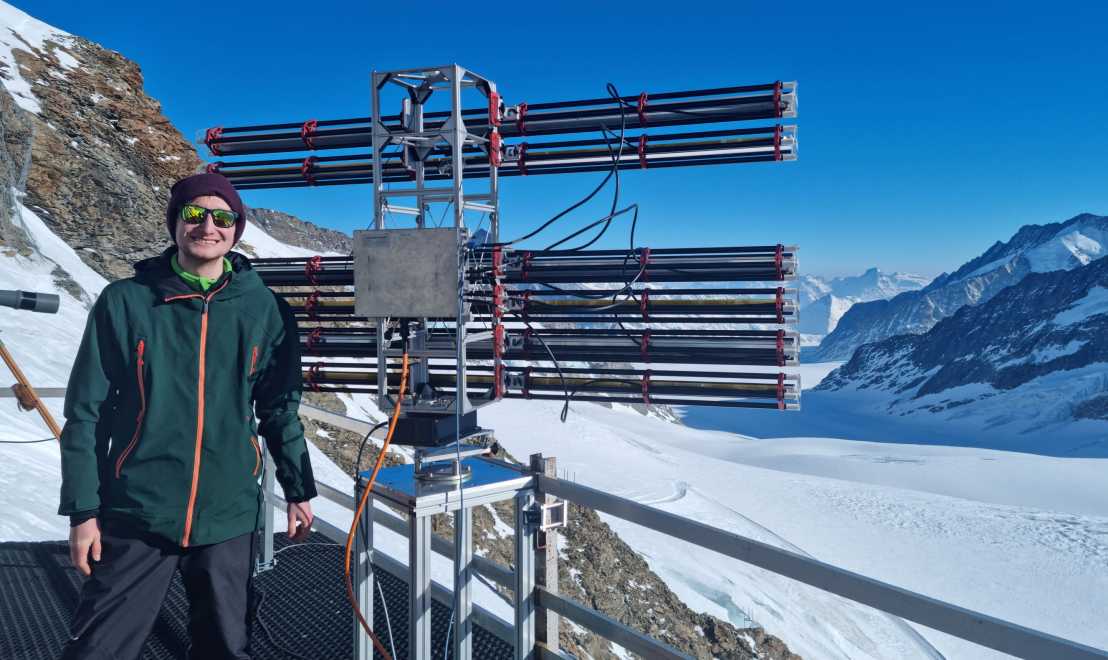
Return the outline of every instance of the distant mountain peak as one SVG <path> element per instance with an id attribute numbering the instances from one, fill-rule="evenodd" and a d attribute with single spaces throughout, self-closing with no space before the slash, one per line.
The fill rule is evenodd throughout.
<path id="1" fill-rule="evenodd" d="M 1030 273 L 1045 273 L 1082 267 L 1108 254 L 1108 217 L 1083 212 L 1062 222 L 1021 226 L 1008 241 L 998 241 L 979 256 L 967 262 L 952 273 L 941 275 L 920 290 L 900 293 L 879 304 L 871 302 L 855 305 L 845 314 L 833 331 L 821 343 L 817 358 L 824 360 L 846 360 L 860 346 L 900 334 L 920 334 L 928 331 L 939 321 L 953 314 L 963 306 L 981 304 L 1002 290 L 1019 282 Z"/>

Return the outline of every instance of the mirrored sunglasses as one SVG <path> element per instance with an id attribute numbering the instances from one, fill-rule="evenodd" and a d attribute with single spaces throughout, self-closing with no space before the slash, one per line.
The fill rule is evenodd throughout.
<path id="1" fill-rule="evenodd" d="M 194 204 L 186 204 L 182 206 L 180 213 L 180 219 L 188 224 L 201 224 L 208 213 L 212 215 L 213 222 L 216 226 L 224 229 L 233 227 L 237 221 L 238 217 L 238 213 L 230 210 L 220 209 L 210 209 Z"/>

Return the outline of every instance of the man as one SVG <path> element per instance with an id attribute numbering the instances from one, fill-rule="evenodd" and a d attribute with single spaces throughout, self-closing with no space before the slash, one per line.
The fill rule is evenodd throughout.
<path id="1" fill-rule="evenodd" d="M 257 437 L 260 433 L 276 463 L 276 475 L 288 502 L 288 534 L 300 541 L 310 532 L 315 485 L 298 412 L 301 382 L 298 334 L 289 305 L 266 288 L 245 257 L 230 250 L 242 235 L 246 223 L 242 202 L 227 178 L 217 174 L 197 174 L 174 184 L 165 220 L 174 244 L 159 256 L 136 263 L 134 277 L 108 284 L 92 308 L 68 386 L 65 403 L 66 423 L 61 436 L 62 480 L 59 514 L 71 516 L 70 552 L 73 563 L 86 577 L 63 659 L 137 658 L 153 626 L 175 571 L 180 569 L 190 603 L 191 659 L 248 659 L 249 581 L 253 567 L 253 539 L 263 507 L 258 479 L 264 461 Z"/>

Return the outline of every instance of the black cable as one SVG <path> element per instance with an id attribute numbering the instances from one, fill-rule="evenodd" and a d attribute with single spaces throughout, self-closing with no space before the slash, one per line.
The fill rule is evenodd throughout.
<path id="1" fill-rule="evenodd" d="M 620 102 L 620 131 L 618 137 L 618 151 L 612 155 L 612 148 L 609 136 L 610 132 L 605 126 L 601 126 L 601 131 L 613 162 L 614 190 L 612 205 L 603 227 L 598 234 L 586 243 L 566 250 L 573 251 L 580 251 L 597 242 L 606 232 L 609 227 L 618 207 L 620 192 L 620 167 L 624 147 L 626 143 L 625 135 L 626 123 L 626 112 L 618 91 L 610 81 L 606 86 L 606 90 L 611 97 Z M 547 248 L 548 250 L 568 240 L 568 238 Z"/>
<path id="2" fill-rule="evenodd" d="M 612 156 L 612 148 L 611 143 L 607 138 L 607 129 L 602 126 L 602 132 L 605 136 L 606 144 L 613 161 L 613 167 L 597 187 L 584 198 L 548 220 L 535 230 L 526 235 L 511 241 L 493 244 L 494 246 L 505 247 L 533 237 L 544 230 L 562 217 L 585 204 L 601 191 L 608 181 L 615 177 L 616 187 L 610 218 L 618 205 L 619 191 L 619 162 L 622 156 L 623 147 L 625 143 L 626 113 L 624 107 L 624 102 L 616 97 L 620 103 L 621 117 L 621 124 L 618 154 Z M 616 96 L 618 92 L 612 83 L 607 83 L 607 90 L 610 96 Z"/>
<path id="3" fill-rule="evenodd" d="M 564 375 L 561 369 L 560 364 L 547 344 L 524 317 L 514 312 L 512 314 L 518 318 L 540 343 L 547 352 L 557 371 L 562 384 L 565 396 L 563 408 L 560 414 L 560 421 L 565 423 L 568 415 L 570 400 L 570 396 Z"/>
<path id="4" fill-rule="evenodd" d="M 614 170 L 608 172 L 608 174 L 595 189 L 584 198 L 556 215 L 544 223 L 537 229 L 526 235 L 510 241 L 491 244 L 495 247 L 506 247 L 530 238 L 543 231 L 557 220 L 588 202 L 599 193 L 612 177 Z"/>
<path id="5" fill-rule="evenodd" d="M 44 438 L 44 439 L 28 441 L 0 441 L 0 444 L 31 444 L 50 441 L 57 441 L 57 438 L 54 437 Z"/>
<path id="6" fill-rule="evenodd" d="M 387 420 L 379 423 L 370 429 L 364 437 L 358 452 L 354 467 L 354 472 L 353 476 L 356 483 L 359 478 L 361 461 L 364 450 L 372 434 L 384 426 L 388 425 L 389 421 Z"/>

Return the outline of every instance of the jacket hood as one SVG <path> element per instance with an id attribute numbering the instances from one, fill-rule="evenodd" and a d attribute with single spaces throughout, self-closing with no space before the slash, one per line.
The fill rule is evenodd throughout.
<path id="1" fill-rule="evenodd" d="M 178 247 L 174 245 L 167 248 L 159 255 L 138 261 L 134 266 L 136 280 L 154 288 L 163 297 L 192 293 L 196 293 L 173 271 L 170 258 L 178 252 Z M 245 295 L 255 294 L 268 290 L 257 273 L 253 269 L 248 257 L 235 251 L 229 251 L 225 257 L 231 262 L 231 271 L 223 273 L 212 285 L 213 289 L 221 285 L 226 280 L 230 280 L 219 296 L 220 300 Z"/>

